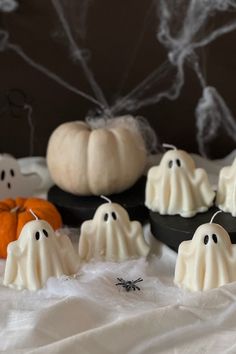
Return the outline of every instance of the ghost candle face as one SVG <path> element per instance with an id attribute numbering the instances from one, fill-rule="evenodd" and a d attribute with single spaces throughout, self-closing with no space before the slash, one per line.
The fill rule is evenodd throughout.
<path id="1" fill-rule="evenodd" d="M 175 283 L 180 287 L 193 291 L 207 290 L 221 286 L 225 284 L 236 280 L 236 246 L 231 244 L 231 241 L 229 235 L 223 227 L 214 223 L 209 223 L 199 226 L 191 240 L 182 242 L 179 247 L 177 261 L 175 271 Z"/>
<path id="2" fill-rule="evenodd" d="M 58 277 L 64 274 L 68 275 L 73 274 L 78 270 L 78 258 L 75 253 L 72 245 L 68 237 L 64 235 L 57 236 L 51 226 L 45 221 L 35 220 L 29 222 L 24 226 L 18 239 L 8 245 L 8 252 L 4 277 L 4 285 L 14 287 L 18 289 L 23 289 L 36 290 L 44 286 L 48 278 L 53 276 Z"/>
<path id="3" fill-rule="evenodd" d="M 189 154 L 181 150 L 174 149 L 167 152 L 164 155 L 159 166 L 152 167 L 149 171 L 148 174 L 146 189 L 146 197 L 145 204 L 150 210 L 158 212 L 163 215 L 174 215 L 179 214 L 183 217 L 193 217 L 196 213 L 206 211 L 213 203 L 215 194 L 211 187 L 206 173 L 203 169 L 195 168 L 195 163 Z"/>
<path id="4" fill-rule="evenodd" d="M 221 210 L 231 213 L 235 218 L 236 214 L 236 157 L 232 165 L 222 168 L 220 172 L 218 185 L 216 203 Z"/>
<path id="5" fill-rule="evenodd" d="M 143 236 L 142 227 L 140 223 L 136 221 L 130 221 L 128 214 L 125 209 L 118 204 L 110 203 L 112 202 L 103 204 L 97 209 L 93 219 L 83 223 L 81 229 L 81 233 L 79 241 L 79 255 L 82 259 L 87 261 L 91 259 L 113 261 L 122 261 L 131 257 L 146 256 L 149 251 L 149 247 L 146 243 Z"/>
<path id="6" fill-rule="evenodd" d="M 167 173 L 172 174 L 174 170 L 176 172 L 180 169 L 183 171 L 190 173 L 193 173 L 195 166 L 194 162 L 189 154 L 184 151 L 180 150 L 174 149 L 165 153 L 161 161 L 160 166 L 164 171 L 165 168 Z"/>
<path id="7" fill-rule="evenodd" d="M 0 199 L 9 198 L 13 198 L 21 196 L 22 197 L 26 197 L 32 195 L 40 181 L 40 177 L 36 174 L 23 175 L 20 170 L 19 164 L 16 159 L 11 156 L 5 155 L 1 155 L 0 158 Z"/>

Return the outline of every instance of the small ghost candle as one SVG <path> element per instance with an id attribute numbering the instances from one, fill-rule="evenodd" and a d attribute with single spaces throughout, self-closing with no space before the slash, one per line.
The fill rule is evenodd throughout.
<path id="1" fill-rule="evenodd" d="M 113 203 L 107 198 L 103 197 L 108 201 L 97 208 L 93 219 L 86 221 L 82 224 L 79 242 L 79 255 L 82 260 L 89 261 L 90 259 L 112 261 L 121 261 L 129 259 L 131 257 L 146 256 L 149 251 L 149 247 L 145 241 L 143 236 L 142 225 L 137 221 L 130 221 L 127 211 L 121 206 L 119 204 Z"/>
<path id="2" fill-rule="evenodd" d="M 210 222 L 199 226 L 195 232 L 192 240 L 182 242 L 179 247 L 177 260 L 175 270 L 175 277 L 174 282 L 180 287 L 193 291 L 207 290 L 221 286 L 225 284 L 236 280 L 236 245 L 232 245 L 229 235 L 225 229 L 218 224 L 213 223 L 213 219 L 218 212 L 214 214 Z"/>
<path id="3" fill-rule="evenodd" d="M 76 273 L 78 269 L 78 259 L 69 238 L 64 235 L 57 236 L 49 223 L 43 220 L 39 220 L 35 214 L 35 220 L 31 221 L 24 225 L 17 241 L 12 242 L 8 245 L 7 256 L 4 278 L 4 285 L 19 289 L 28 289 L 34 291 L 44 286 L 49 277 L 59 277 L 64 274 L 69 275 Z"/>
<path id="4" fill-rule="evenodd" d="M 216 203 L 220 209 L 221 209 L 225 212 L 231 213 L 235 218 L 236 214 L 236 157 L 232 165 L 222 168 L 220 172 L 217 192 Z"/>
<path id="5" fill-rule="evenodd" d="M 193 160 L 189 154 L 182 150 L 177 150 L 175 146 L 164 144 L 162 145 L 166 147 L 171 147 L 171 149 L 164 154 L 159 166 L 152 167 L 148 172 L 146 188 L 146 195 L 145 204 L 150 210 L 158 212 L 163 215 L 174 215 L 179 214 L 183 217 L 193 217 L 196 213 L 206 211 L 213 203 L 215 194 L 212 189 L 205 171 L 200 168 L 196 168 Z"/>

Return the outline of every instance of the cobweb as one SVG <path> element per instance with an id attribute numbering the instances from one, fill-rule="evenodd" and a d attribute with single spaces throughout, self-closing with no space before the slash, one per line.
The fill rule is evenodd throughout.
<path id="1" fill-rule="evenodd" d="M 222 24 L 212 26 L 212 19 L 219 14 L 236 11 L 236 0 L 152 0 L 144 18 L 144 27 L 151 12 L 156 11 L 156 40 L 160 42 L 166 50 L 166 60 L 129 92 L 121 95 L 113 102 L 109 102 L 88 64 L 88 49 L 81 48 L 78 43 L 86 37 L 87 27 L 87 18 L 91 4 L 93 0 L 82 0 L 77 2 L 73 0 L 51 0 L 52 10 L 56 13 L 60 27 L 64 34 L 71 59 L 79 64 L 91 88 L 91 93 L 87 93 L 74 86 L 58 75 L 30 57 L 18 44 L 11 41 L 10 33 L 0 28 L 0 51 L 10 50 L 16 53 L 31 66 L 69 90 L 91 102 L 92 108 L 89 113 L 90 117 L 98 114 L 109 119 L 123 113 L 135 113 L 139 108 L 159 103 L 162 99 L 177 100 L 185 83 L 185 75 L 186 65 L 194 70 L 202 90 L 202 95 L 195 110 L 196 118 L 197 139 L 200 153 L 206 156 L 207 152 L 206 146 L 216 136 L 220 128 L 224 128 L 231 138 L 236 142 L 236 122 L 225 101 L 215 87 L 208 86 L 199 58 L 199 50 L 206 47 L 212 42 L 218 38 L 236 30 L 236 18 Z M 0 11 L 5 12 L 13 11 L 21 5 L 15 0 L 0 0 Z M 33 111 L 29 104 L 25 109 L 29 112 L 28 119 L 31 131 L 31 154 L 32 148 L 34 131 L 32 121 Z M 144 28 L 142 28 L 138 44 L 142 39 Z M 170 84 L 166 78 L 172 77 Z M 128 70 L 124 75 L 128 76 Z M 211 22 L 211 26 L 207 25 Z"/>

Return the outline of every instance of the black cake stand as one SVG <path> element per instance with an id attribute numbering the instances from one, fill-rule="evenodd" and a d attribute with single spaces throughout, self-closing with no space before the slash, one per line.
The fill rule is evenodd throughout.
<path id="1" fill-rule="evenodd" d="M 95 196 L 78 196 L 65 192 L 56 186 L 52 186 L 48 193 L 48 200 L 54 204 L 58 209 L 62 216 L 63 222 L 65 225 L 77 227 L 81 225 L 85 220 L 92 219 L 97 208 L 106 201 L 102 198 Z M 143 223 L 148 219 L 148 209 L 144 205 L 145 193 L 146 177 L 142 176 L 135 184 L 133 187 L 121 193 L 108 196 L 109 199 L 113 202 L 122 205 L 127 211 L 131 220 L 137 220 Z"/>
<path id="2" fill-rule="evenodd" d="M 214 213 L 220 209 L 213 207 L 204 213 L 199 213 L 191 218 L 184 218 L 178 215 L 174 216 L 164 215 L 160 215 L 159 213 L 150 211 L 149 215 L 150 221 L 151 231 L 154 236 L 159 240 L 177 252 L 179 245 L 182 241 L 193 239 L 192 238 L 196 230 L 200 225 L 205 223 L 209 223 Z M 236 243 L 236 217 L 232 217 L 231 214 L 222 212 L 223 213 L 218 213 L 213 222 L 221 225 L 229 233 L 232 243 Z"/>

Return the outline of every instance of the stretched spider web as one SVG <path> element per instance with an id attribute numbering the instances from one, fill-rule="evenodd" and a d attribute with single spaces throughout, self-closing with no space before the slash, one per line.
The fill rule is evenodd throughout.
<path id="1" fill-rule="evenodd" d="M 185 77 L 186 65 L 194 71 L 202 89 L 202 94 L 195 110 L 198 147 L 202 155 L 207 156 L 206 146 L 217 135 L 219 128 L 223 127 L 232 139 L 236 142 L 236 123 L 230 109 L 215 87 L 208 86 L 199 58 L 199 50 L 206 47 L 218 38 L 236 30 L 236 18 L 220 25 L 208 26 L 209 22 L 218 14 L 226 12 L 234 12 L 236 8 L 236 0 L 152 0 L 144 18 L 144 27 L 150 14 L 154 9 L 156 16 L 156 39 L 166 50 L 166 60 L 132 89 L 131 91 L 124 94 L 119 93 L 114 101 L 109 102 L 88 64 L 88 51 L 78 45 L 77 36 L 84 40 L 87 30 L 87 18 L 92 0 L 82 0 L 78 2 L 71 0 L 51 0 L 52 10 L 57 16 L 60 27 L 68 46 L 71 59 L 80 65 L 91 89 L 91 93 L 87 93 L 74 86 L 58 75 L 28 55 L 18 44 L 11 41 L 10 33 L 0 28 L 0 51 L 10 50 L 16 53 L 31 66 L 67 89 L 89 101 L 96 107 L 96 112 L 108 119 L 114 117 L 122 112 L 129 112 L 134 114 L 140 108 L 158 103 L 165 98 L 169 100 L 177 100 L 185 83 Z M 14 11 L 19 5 L 16 0 L 0 0 L 0 11 L 7 12 Z M 28 113 L 28 120 L 31 131 L 30 148 L 30 154 L 33 154 L 33 138 L 34 130 L 32 120 L 32 108 L 29 104 L 24 107 Z M 122 86 L 128 76 L 132 60 L 122 79 Z M 164 85 L 168 76 L 172 78 L 168 86 Z M 144 28 L 142 29 L 137 45 L 142 39 Z M 95 111 L 91 110 L 88 116 L 95 115 Z M 137 46 L 132 54 L 135 58 Z"/>

